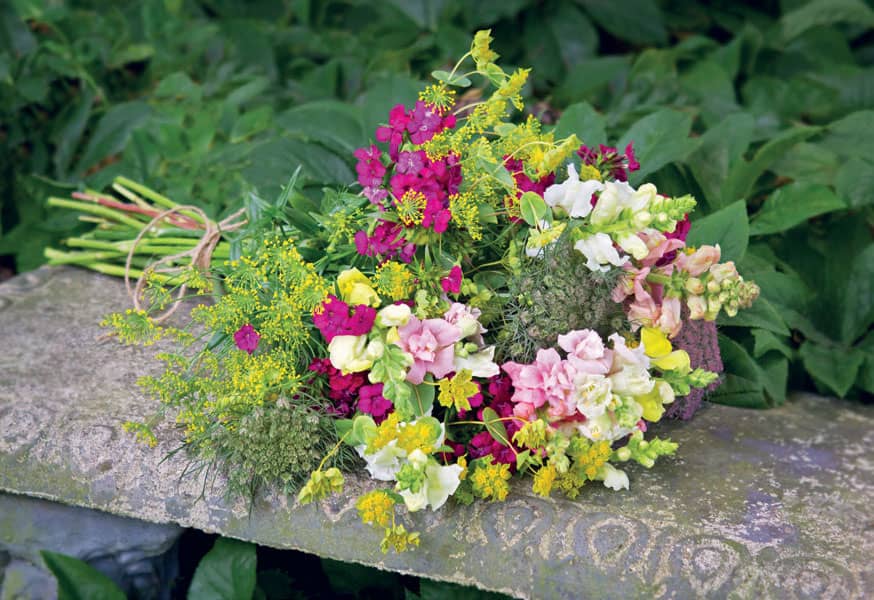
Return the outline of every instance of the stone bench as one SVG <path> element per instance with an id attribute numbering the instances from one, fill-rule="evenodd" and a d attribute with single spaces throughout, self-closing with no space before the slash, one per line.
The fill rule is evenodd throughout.
<path id="1" fill-rule="evenodd" d="M 807 395 L 796 395 L 782 408 L 762 412 L 710 405 L 692 423 L 670 423 L 660 427 L 681 444 L 677 458 L 663 461 L 652 470 L 630 467 L 631 491 L 617 494 L 595 484 L 584 489 L 577 501 L 538 498 L 520 484 L 506 503 L 447 506 L 437 513 L 423 512 L 403 518 L 422 533 L 422 546 L 412 553 L 382 555 L 378 549 L 379 533 L 358 523 L 353 493 L 370 485 L 364 478 L 350 477 L 349 493 L 301 508 L 286 496 L 266 493 L 250 508 L 243 500 L 225 501 L 221 479 L 185 474 L 184 452 L 164 461 L 164 456 L 179 445 L 178 433 L 164 424 L 156 449 L 137 444 L 120 426 L 122 420 L 149 416 L 155 407 L 134 385 L 139 376 L 158 370 L 150 351 L 98 340 L 102 315 L 128 306 L 120 281 L 74 269 L 44 268 L 0 284 L 0 573 L 0 597 L 46 597 L 52 580 L 41 580 L 36 550 L 47 548 L 77 554 L 112 572 L 131 589 L 147 590 L 173 571 L 171 547 L 183 528 L 196 528 L 273 547 L 297 549 L 331 558 L 494 590 L 525 598 L 634 598 L 739 597 L 858 598 L 874 596 L 874 460 L 874 408 Z"/>

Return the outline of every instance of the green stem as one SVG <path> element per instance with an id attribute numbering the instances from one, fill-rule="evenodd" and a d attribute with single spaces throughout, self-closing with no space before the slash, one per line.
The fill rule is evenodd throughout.
<path id="1" fill-rule="evenodd" d="M 168 209 L 178 208 L 178 204 L 165 196 L 143 185 L 122 176 L 117 176 L 114 183 L 130 189 L 134 191 L 155 203 Z M 204 219 L 197 213 L 192 211 L 184 210 L 179 213 L 193 219 L 200 224 L 205 224 Z"/>
<path id="2" fill-rule="evenodd" d="M 48 206 L 66 208 L 96 215 L 110 219 L 129 226 L 139 231 L 144 227 L 145 223 L 125 215 L 120 212 L 101 205 L 55 197 L 50 197 L 47 202 Z"/>
<path id="3" fill-rule="evenodd" d="M 671 283 L 673 277 L 659 273 L 652 273 L 652 272 L 647 275 L 646 280 L 649 282 L 664 285 Z"/>

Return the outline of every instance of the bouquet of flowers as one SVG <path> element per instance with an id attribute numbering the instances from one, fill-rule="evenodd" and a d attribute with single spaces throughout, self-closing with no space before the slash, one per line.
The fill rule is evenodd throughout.
<path id="1" fill-rule="evenodd" d="M 731 262 L 721 263 L 719 246 L 686 247 L 693 197 L 665 197 L 649 182 L 635 189 L 626 178 L 639 167 L 632 148 L 587 147 L 574 134 L 560 140 L 533 116 L 514 118 L 530 70 L 503 71 L 491 49 L 489 31 L 479 31 L 467 55 L 450 71 L 434 71 L 436 83 L 423 90 L 414 106 L 395 106 L 375 134 L 376 143 L 356 151 L 359 191 L 326 190 L 318 206 L 296 192 L 293 179 L 273 204 L 256 198 L 223 226 L 144 188 L 123 182 L 130 204 L 95 196 L 104 220 L 97 231 L 139 231 L 136 239 L 96 248 L 112 257 L 126 256 L 126 275 L 140 248 L 171 248 L 157 264 L 137 264 L 136 308 L 109 316 L 106 322 L 123 341 L 149 342 L 173 336 L 178 351 L 160 353 L 166 372 L 142 381 L 184 430 L 184 446 L 195 459 L 225 465 L 232 490 L 252 491 L 264 484 L 282 484 L 304 504 L 343 490 L 344 471 L 361 470 L 380 485 L 357 500 L 360 517 L 383 532 L 382 550 L 404 551 L 420 542 L 396 517 L 397 508 L 438 510 L 446 501 L 505 500 L 512 477 L 530 477 L 534 494 L 576 497 L 589 481 L 617 490 L 630 487 L 622 465 L 632 460 L 648 468 L 678 448 L 672 441 L 644 435 L 668 411 L 688 419 L 721 368 L 713 321 L 722 310 L 730 316 L 756 299 L 758 287 L 740 276 Z M 162 326 L 160 312 L 178 301 L 171 291 L 185 289 L 216 297 L 191 311 L 192 327 Z M 127 424 L 142 440 L 155 443 L 152 422 Z M 492 91 L 455 95 L 480 76 Z M 127 212 L 124 219 L 111 220 L 108 210 Z M 183 240 L 161 247 L 164 238 Z"/>

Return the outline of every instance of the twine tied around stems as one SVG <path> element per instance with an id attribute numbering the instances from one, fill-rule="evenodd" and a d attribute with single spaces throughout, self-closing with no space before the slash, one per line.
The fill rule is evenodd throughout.
<path id="1" fill-rule="evenodd" d="M 136 310 L 143 310 L 140 300 L 150 273 L 178 274 L 188 267 L 208 271 L 211 263 L 212 255 L 223 233 L 232 232 L 247 224 L 247 219 L 241 218 L 246 212 L 243 208 L 217 223 L 209 219 L 201 208 L 190 205 L 178 205 L 157 214 L 139 233 L 133 241 L 126 258 L 124 277 L 126 290 Z M 191 249 L 161 258 L 145 268 L 133 287 L 130 275 L 132 262 L 137 246 L 147 234 L 149 230 L 163 220 L 182 213 L 184 211 L 196 213 L 202 220 L 204 232 L 198 243 Z M 171 305 L 164 312 L 152 317 L 154 322 L 161 322 L 167 319 L 178 309 L 188 288 L 187 283 L 183 283 L 179 288 Z M 171 266 L 186 258 L 191 258 L 186 266 Z"/>

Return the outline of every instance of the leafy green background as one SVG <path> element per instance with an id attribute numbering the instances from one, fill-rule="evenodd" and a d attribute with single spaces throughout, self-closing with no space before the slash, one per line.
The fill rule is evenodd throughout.
<path id="1" fill-rule="evenodd" d="M 198 204 L 217 217 L 251 193 L 271 198 L 299 164 L 304 187 L 315 199 L 322 185 L 347 186 L 355 181 L 350 151 L 372 139 L 373 130 L 394 103 L 411 101 L 430 70 L 446 66 L 466 51 L 473 30 L 490 26 L 505 65 L 534 66 L 534 80 L 526 91 L 537 114 L 563 132 L 575 132 L 588 144 L 633 142 L 643 168 L 632 176 L 632 184 L 651 179 L 665 194 L 693 193 L 700 201 L 692 242 L 720 242 L 726 258 L 736 260 L 743 275 L 760 283 L 763 297 L 736 318 L 722 320 L 721 346 L 730 372 L 715 401 L 759 408 L 783 402 L 787 386 L 870 400 L 874 391 L 874 242 L 874 11 L 871 0 L 790 0 L 763 2 L 652 0 L 477 0 L 397 0 L 373 3 L 362 0 L 118 0 L 12 0 L 0 4 L 0 248 L 6 266 L 25 272 L 43 263 L 42 251 L 77 229 L 76 215 L 45 209 L 44 198 L 81 187 L 104 188 L 118 173 L 139 180 L 179 201 Z"/>

